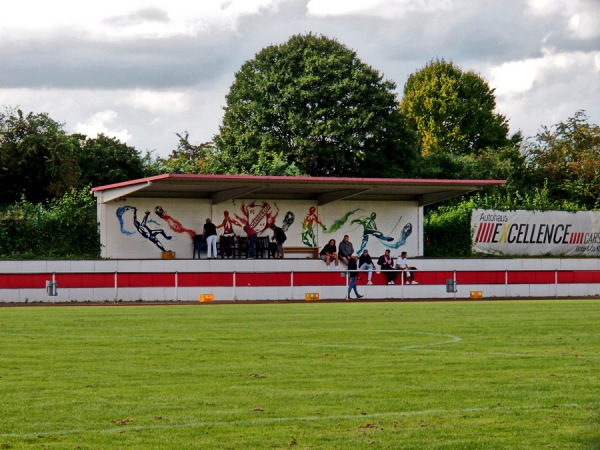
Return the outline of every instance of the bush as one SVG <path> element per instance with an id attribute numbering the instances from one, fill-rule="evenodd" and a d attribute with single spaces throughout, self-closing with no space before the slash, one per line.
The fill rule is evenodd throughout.
<path id="1" fill-rule="evenodd" d="M 96 202 L 88 187 L 78 190 L 72 189 L 63 196 L 55 199 L 46 204 L 33 204 L 23 198 L 19 202 L 7 207 L 0 214 L 0 258 L 7 259 L 94 259 L 100 256 L 100 246 L 96 215 Z"/>

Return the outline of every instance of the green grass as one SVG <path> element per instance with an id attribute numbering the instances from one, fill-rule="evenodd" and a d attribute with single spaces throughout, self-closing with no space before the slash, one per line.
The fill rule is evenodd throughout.
<path id="1" fill-rule="evenodd" d="M 250 305 L 94 306 L 0 308 L 0 448 L 116 448 L 323 449 L 446 448 L 451 449 L 600 448 L 600 302 L 596 301 L 551 301 L 440 302 L 430 303 L 317 303 Z"/>

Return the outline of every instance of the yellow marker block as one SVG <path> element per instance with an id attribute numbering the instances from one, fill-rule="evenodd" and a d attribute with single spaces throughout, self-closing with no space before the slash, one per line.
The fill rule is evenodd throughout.
<path id="1" fill-rule="evenodd" d="M 214 298 L 214 294 L 200 294 L 199 297 L 199 302 L 203 303 L 206 302 L 213 302 Z"/>
<path id="2" fill-rule="evenodd" d="M 470 291 L 470 298 L 473 299 L 479 299 L 483 298 L 483 294 L 482 291 Z"/>
<path id="3" fill-rule="evenodd" d="M 176 257 L 176 252 L 172 251 L 163 251 L 162 254 L 162 259 L 175 259 Z"/>
<path id="4" fill-rule="evenodd" d="M 320 297 L 319 293 L 305 293 L 305 301 L 317 301 L 321 298 Z"/>

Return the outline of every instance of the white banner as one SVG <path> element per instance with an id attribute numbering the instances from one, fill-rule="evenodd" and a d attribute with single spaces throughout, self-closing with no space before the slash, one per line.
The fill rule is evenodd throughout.
<path id="1" fill-rule="evenodd" d="M 550 212 L 528 211 L 523 210 L 511 211 L 481 210 L 477 209 L 472 212 L 471 228 L 473 233 L 473 252 L 484 253 L 498 255 L 522 255 L 539 256 L 544 255 L 569 256 L 600 256 L 600 212 L 583 211 L 577 212 L 554 211 Z"/>

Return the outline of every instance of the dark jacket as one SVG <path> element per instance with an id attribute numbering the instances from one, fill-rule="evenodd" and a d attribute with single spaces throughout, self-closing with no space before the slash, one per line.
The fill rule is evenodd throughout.
<path id="1" fill-rule="evenodd" d="M 216 226 L 211 222 L 204 224 L 204 236 L 207 237 L 215 235 L 217 235 Z"/>
<path id="2" fill-rule="evenodd" d="M 285 233 L 282 228 L 278 227 L 275 226 L 273 232 L 274 230 L 274 235 L 276 243 L 279 244 L 283 244 L 286 240 L 287 238 Z"/>
<path id="3" fill-rule="evenodd" d="M 354 278 L 357 276 L 357 262 L 355 258 L 349 258 L 347 268 L 348 266 L 348 273 L 349 277 Z"/>
<path id="4" fill-rule="evenodd" d="M 363 264 L 367 263 L 365 264 L 373 265 L 373 262 L 371 257 L 368 253 L 366 254 L 365 255 L 364 253 L 360 256 L 358 265 L 360 268 Z"/>

